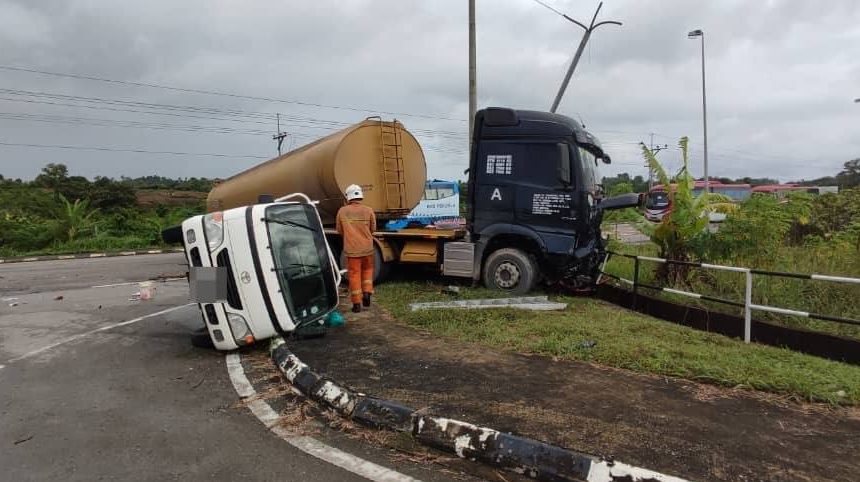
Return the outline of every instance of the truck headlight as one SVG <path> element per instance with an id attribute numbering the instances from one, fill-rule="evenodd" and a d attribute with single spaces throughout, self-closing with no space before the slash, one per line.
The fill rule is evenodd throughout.
<path id="1" fill-rule="evenodd" d="M 215 212 L 205 215 L 203 221 L 207 242 L 211 251 L 222 243 L 224 235 L 223 226 L 223 213 L 219 211 L 220 212 Z"/>
<path id="2" fill-rule="evenodd" d="M 242 345 L 247 345 L 254 342 L 254 338 L 244 318 L 240 315 L 233 313 L 228 313 L 227 319 L 234 338 L 237 344 Z"/>

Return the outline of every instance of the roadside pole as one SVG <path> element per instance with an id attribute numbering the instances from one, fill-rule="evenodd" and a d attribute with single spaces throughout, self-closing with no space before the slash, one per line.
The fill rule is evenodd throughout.
<path id="1" fill-rule="evenodd" d="M 623 23 L 616 21 L 603 21 L 595 24 L 597 16 L 602 6 L 602 2 L 600 2 L 596 10 L 589 26 L 584 25 L 576 20 L 545 5 L 544 6 L 558 13 L 567 20 L 577 25 L 585 30 L 584 34 L 572 61 L 567 71 L 557 94 L 549 111 L 555 113 L 558 107 L 587 43 L 593 31 L 602 25 L 611 24 L 621 26 Z"/>
<path id="2" fill-rule="evenodd" d="M 476 0 L 469 0 L 469 151 L 471 156 L 473 139 L 474 121 L 477 107 L 476 94 L 476 38 L 475 15 L 475 4 Z"/>

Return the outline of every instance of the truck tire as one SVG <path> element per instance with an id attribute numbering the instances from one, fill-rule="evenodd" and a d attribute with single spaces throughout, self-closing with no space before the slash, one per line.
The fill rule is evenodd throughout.
<path id="1" fill-rule="evenodd" d="M 381 251 L 378 246 L 374 245 L 374 272 L 373 283 L 375 284 L 380 283 L 386 279 L 391 269 L 391 262 L 384 262 Z M 339 260 L 340 269 L 347 269 L 346 255 L 342 251 Z M 346 276 L 343 277 L 346 283 Z"/>
<path id="2" fill-rule="evenodd" d="M 513 295 L 523 295 L 531 291 L 537 281 L 538 275 L 537 264 L 532 256 L 518 249 L 512 248 L 504 248 L 493 252 L 485 260 L 482 272 L 482 277 L 487 288 L 505 291 Z"/>

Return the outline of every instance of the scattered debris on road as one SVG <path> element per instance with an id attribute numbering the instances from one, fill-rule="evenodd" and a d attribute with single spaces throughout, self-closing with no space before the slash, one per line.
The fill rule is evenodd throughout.
<path id="1" fill-rule="evenodd" d="M 34 438 L 34 434 L 32 434 L 28 436 L 14 441 L 13 443 L 14 445 L 18 445 L 26 442 Z"/>
<path id="2" fill-rule="evenodd" d="M 63 295 L 59 295 L 54 298 L 55 301 L 63 300 L 64 298 L 64 296 Z"/>

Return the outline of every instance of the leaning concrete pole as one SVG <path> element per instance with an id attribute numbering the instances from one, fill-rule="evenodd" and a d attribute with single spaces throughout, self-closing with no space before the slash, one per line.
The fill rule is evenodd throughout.
<path id="1" fill-rule="evenodd" d="M 564 78 L 550 109 L 550 112 L 555 113 L 561 101 L 567 87 L 593 31 L 602 25 L 617 25 L 621 27 L 622 23 L 617 21 L 603 21 L 595 24 L 596 19 L 602 6 L 602 2 L 600 2 L 588 27 L 580 22 L 566 15 L 559 12 L 562 17 L 580 27 L 585 31 L 577 50 Z"/>

